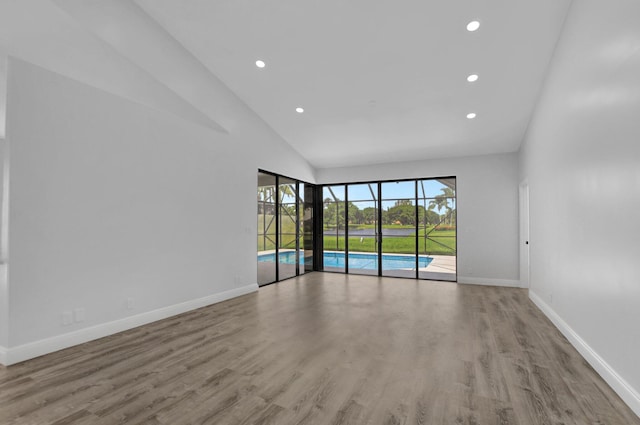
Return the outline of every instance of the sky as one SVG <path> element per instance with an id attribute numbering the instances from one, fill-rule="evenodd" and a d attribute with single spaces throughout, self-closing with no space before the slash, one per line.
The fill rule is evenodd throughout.
<path id="1" fill-rule="evenodd" d="M 355 204 L 360 210 L 369 207 L 375 207 L 375 202 L 378 196 L 378 190 L 377 183 L 359 183 L 357 184 L 339 185 L 325 186 L 323 190 L 323 200 L 328 198 L 333 199 L 334 197 L 340 200 L 345 200 L 345 189 L 348 185 L 348 195 L 349 201 Z M 415 181 L 398 181 L 396 182 L 385 182 L 381 183 L 382 196 L 382 208 L 385 210 L 395 205 L 397 200 L 415 200 Z M 455 186 L 455 178 L 449 179 L 430 179 L 418 180 L 418 195 L 419 199 L 427 199 L 426 206 L 429 200 L 443 194 L 443 189 L 448 186 L 441 182 L 445 181 L 450 185 Z M 291 194 L 281 194 L 283 203 L 288 204 L 295 203 L 295 197 Z M 304 184 L 300 183 L 300 193 L 304 194 Z M 453 209 L 455 206 L 455 200 L 451 200 L 449 204 Z M 425 205 L 424 201 L 419 204 Z"/>
<path id="2" fill-rule="evenodd" d="M 382 183 L 382 205 L 384 209 L 394 206 L 397 200 L 404 199 L 415 199 L 415 181 L 400 181 L 398 182 L 386 182 Z M 357 204 L 361 209 L 367 206 L 367 203 L 357 201 L 370 201 L 373 207 L 373 202 L 377 197 L 377 184 L 373 183 L 371 184 L 352 184 L 348 185 L 348 195 L 349 201 Z M 442 188 L 448 187 L 436 179 L 418 180 L 418 194 L 419 198 L 433 198 L 443 193 Z M 330 186 L 331 192 L 328 187 L 324 187 L 323 199 L 332 198 L 331 190 L 334 196 L 341 200 L 345 200 L 345 185 Z M 448 179 L 449 182 L 454 179 Z"/>

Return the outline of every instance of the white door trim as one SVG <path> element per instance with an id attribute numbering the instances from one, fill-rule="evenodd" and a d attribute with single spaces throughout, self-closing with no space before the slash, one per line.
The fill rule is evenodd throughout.
<path id="1" fill-rule="evenodd" d="M 521 287 L 528 288 L 530 287 L 530 207 L 529 202 L 530 198 L 529 193 L 529 187 L 528 180 L 526 179 L 519 184 L 519 220 L 520 224 L 519 239 L 520 274 L 520 281 Z"/>

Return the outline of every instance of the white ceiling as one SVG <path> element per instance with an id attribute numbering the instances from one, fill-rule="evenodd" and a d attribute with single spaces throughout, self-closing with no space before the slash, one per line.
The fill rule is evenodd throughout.
<path id="1" fill-rule="evenodd" d="M 139 5 L 226 84 L 314 166 L 325 167 L 517 151 L 527 126 L 567 11 L 569 0 L 483 0 L 451 1 L 403 0 L 282 0 L 276 1 L 228 0 L 135 0 Z M 481 28 L 473 33 L 466 31 L 466 24 L 473 19 L 481 21 Z M 467 83 L 466 78 L 471 72 L 481 76 L 475 84 Z M 256 59 L 263 59 L 268 65 L 260 70 L 254 64 Z M 472 111 L 478 114 L 476 120 L 467 120 L 466 114 Z M 294 111 L 297 105 L 306 108 L 302 116 Z"/>
<path id="2" fill-rule="evenodd" d="M 206 94 L 221 80 L 316 168 L 518 151 L 571 0 L 393 0 L 280 0 L 276 1 L 236 0 L 57 0 L 2 0 L 0 7 L 0 47 L 15 56 L 144 103 L 167 110 L 214 129 L 232 130 L 234 125 L 224 114 L 225 103 Z M 466 32 L 465 25 L 474 18 L 482 23 L 476 33 Z M 480 74 L 477 83 L 467 83 L 467 74 Z M 268 64 L 263 70 L 253 64 L 259 58 Z M 467 112 L 479 114 L 475 120 L 466 120 Z M 297 105 L 305 108 L 305 114 L 295 113 Z"/>

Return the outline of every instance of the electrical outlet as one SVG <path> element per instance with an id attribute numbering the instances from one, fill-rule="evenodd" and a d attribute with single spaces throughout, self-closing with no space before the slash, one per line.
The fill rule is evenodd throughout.
<path id="1" fill-rule="evenodd" d="M 133 298 L 129 297 L 128 299 L 127 297 L 126 303 L 127 309 L 133 309 L 135 305 L 134 300 Z"/>
<path id="2" fill-rule="evenodd" d="M 77 322 L 83 322 L 85 319 L 85 308 L 77 308 L 75 309 L 74 310 L 74 321 Z"/>
<path id="3" fill-rule="evenodd" d="M 62 314 L 62 325 L 66 326 L 72 324 L 73 322 L 73 315 L 71 311 L 63 311 Z"/>

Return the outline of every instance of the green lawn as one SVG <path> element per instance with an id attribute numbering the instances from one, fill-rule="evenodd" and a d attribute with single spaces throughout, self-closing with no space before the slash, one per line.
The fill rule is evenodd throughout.
<path id="1" fill-rule="evenodd" d="M 451 230 L 439 231 L 432 232 L 426 240 L 420 236 L 418 245 L 420 254 L 445 255 L 455 255 L 456 243 L 455 231 Z M 385 237 L 383 241 L 383 253 L 406 253 L 411 254 L 415 253 L 415 236 L 411 235 L 410 236 L 394 237 Z M 349 251 L 372 252 L 376 252 L 375 242 L 374 238 L 367 238 L 353 237 L 349 237 Z M 332 236 L 324 235 L 324 250 L 331 250 L 344 251 L 344 246 L 345 240 L 344 236 Z M 424 231 L 420 231 L 419 236 L 424 235 Z"/>
<path id="2" fill-rule="evenodd" d="M 424 240 L 425 229 L 419 229 L 419 253 L 437 255 L 455 255 L 456 243 L 456 230 L 433 230 L 431 226 L 425 230 L 429 233 L 428 240 Z M 415 235 L 396 237 L 385 237 L 382 250 L 386 253 L 406 253 L 411 254 L 415 253 Z M 282 234 L 281 248 L 295 248 L 295 223 L 290 220 L 283 220 L 282 227 Z M 349 251 L 372 252 L 376 251 L 374 238 L 363 238 L 361 243 L 360 237 L 349 237 Z M 275 244 L 271 241 L 275 241 L 275 223 L 273 223 L 267 233 L 268 237 L 266 241 L 262 234 L 258 234 L 258 251 L 271 250 L 275 249 Z M 331 250 L 344 251 L 345 237 L 324 235 L 324 250 Z M 413 229 L 413 226 L 407 226 L 395 225 L 384 225 L 384 227 L 397 229 L 402 228 Z M 359 225 L 355 227 L 351 226 L 350 229 L 357 229 L 374 228 L 375 224 L 369 225 Z M 259 233 L 262 229 L 264 216 L 258 214 L 258 225 Z M 273 217 L 268 215 L 266 218 L 267 222 Z"/>
<path id="3" fill-rule="evenodd" d="M 372 229 L 378 226 L 376 225 L 378 224 L 360 224 L 356 225 L 350 224 L 349 227 L 350 230 L 368 229 Z M 382 226 L 386 227 L 384 228 L 399 229 L 412 229 L 415 227 L 410 225 L 394 224 L 386 224 Z M 325 229 L 326 231 L 326 227 L 325 225 Z"/>

